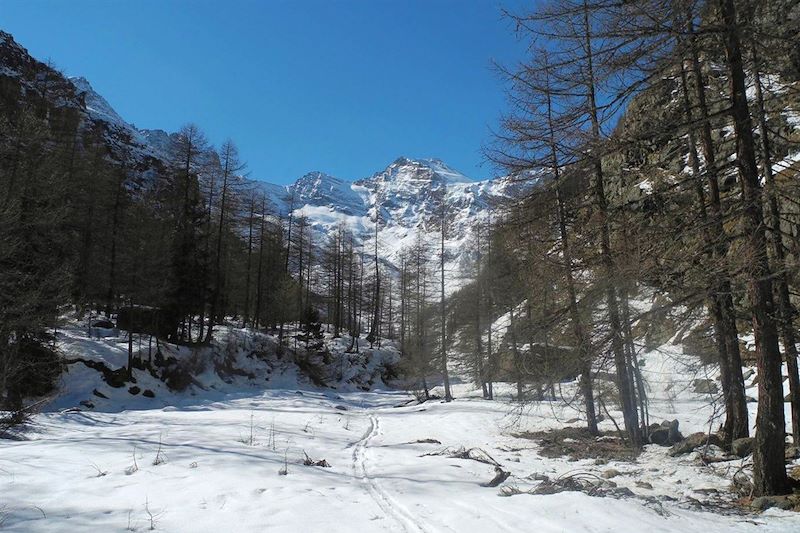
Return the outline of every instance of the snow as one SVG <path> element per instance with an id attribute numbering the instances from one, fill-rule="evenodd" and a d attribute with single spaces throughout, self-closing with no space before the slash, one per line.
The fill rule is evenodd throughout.
<path id="1" fill-rule="evenodd" d="M 789 125 L 794 129 L 800 129 L 800 113 L 796 110 L 786 109 L 783 113 L 786 120 Z"/>
<path id="2" fill-rule="evenodd" d="M 122 411 L 118 413 L 54 412 L 38 416 L 32 441 L 3 443 L 2 466 L 5 483 L 5 526 L 8 531 L 97 531 L 148 530 L 150 509 L 158 531 L 226 531 L 235 523 L 237 531 L 329 531 L 334 524 L 336 531 L 528 531 L 535 523 L 536 531 L 705 531 L 788 531 L 800 526 L 800 516 L 774 510 L 757 517 L 728 516 L 688 509 L 686 505 L 664 503 L 666 517 L 637 499 L 594 498 L 581 493 L 563 493 L 554 495 L 499 497 L 496 489 L 479 486 L 494 475 L 491 466 L 477 462 L 422 454 L 459 446 L 483 448 L 513 474 L 510 482 L 522 489 L 536 484 L 526 477 L 535 472 L 553 476 L 573 470 L 594 468 L 588 464 L 538 456 L 532 443 L 510 435 L 520 427 L 540 428 L 549 424 L 545 409 L 533 409 L 512 423 L 509 404 L 465 398 L 454 402 L 393 407 L 408 398 L 399 392 L 341 393 L 284 390 L 266 392 L 212 402 L 197 401 L 159 409 Z M 660 494 L 700 497 L 690 487 L 724 489 L 723 479 L 712 470 L 705 471 L 687 459 L 675 460 L 666 456 L 664 449 L 651 447 L 635 464 L 612 464 L 622 473 L 615 480 L 645 497 Z M 302 466 L 303 453 L 317 460 L 325 458 L 332 468 Z M 638 489 L 634 480 L 649 480 L 654 489 Z M 165 462 L 154 465 L 160 444 Z M 430 438 L 441 440 L 441 445 L 414 442 Z M 289 474 L 280 475 L 286 457 Z M 251 416 L 254 436 L 250 442 Z"/>
<path id="3" fill-rule="evenodd" d="M 184 392 L 171 391 L 161 380 L 144 371 L 135 371 L 137 388 L 154 392 L 153 398 L 110 387 L 86 364 L 74 361 L 62 377 L 60 393 L 16 441 L 0 440 L 0 526 L 10 531 L 178 531 L 406 531 L 410 532 L 537 531 L 769 532 L 799 531 L 800 515 L 773 509 L 759 515 L 707 511 L 697 503 L 721 500 L 730 505 L 730 468 L 748 467 L 745 462 L 703 465 L 695 454 L 672 459 L 664 448 L 649 445 L 635 461 L 611 461 L 607 464 L 541 456 L 538 442 L 521 434 L 582 424 L 581 405 L 560 400 L 533 402 L 522 407 L 510 401 L 514 385 L 496 383 L 497 401 L 485 401 L 469 383 L 454 383 L 454 403 L 415 403 L 407 393 L 387 388 L 378 378 L 371 392 L 360 391 L 358 385 L 379 375 L 381 367 L 398 356 L 391 343 L 358 357 L 344 354 L 349 338 L 325 339 L 341 375 L 332 388 L 316 388 L 291 361 L 250 355 L 275 348 L 273 337 L 231 327 L 219 329 L 212 349 L 197 350 L 162 344 L 165 355 L 197 365 L 193 384 Z M 478 226 L 488 221 L 497 209 L 546 176 L 533 172 L 522 181 L 509 176 L 480 181 L 469 178 L 439 160 L 401 158 L 373 176 L 352 183 L 320 172 L 309 173 L 290 186 L 259 183 L 279 212 L 286 215 L 290 194 L 295 193 L 294 214 L 308 216 L 317 242 L 342 222 L 365 240 L 374 232 L 374 213 L 381 212 L 381 255 L 391 262 L 422 233 L 425 242 L 438 241 L 440 202 L 445 202 L 448 223 L 446 271 L 459 273 L 473 251 Z M 640 355 L 652 422 L 677 419 L 684 435 L 719 425 L 719 399 L 693 392 L 694 379 L 718 380 L 718 368 L 700 365 L 676 337 Z M 540 484 L 533 474 L 557 477 L 580 471 L 597 476 L 610 467 L 621 472 L 613 481 L 637 496 L 623 499 L 592 497 L 580 492 L 500 497 L 498 489 L 480 486 L 494 476 L 493 466 L 437 453 L 462 447 L 483 449 L 512 475 L 504 485 L 525 492 Z M 139 130 L 124 121 L 84 78 L 72 79 L 91 117 L 131 137 L 139 154 L 167 159 L 171 138 L 161 130 Z M 57 334 L 64 357 L 120 368 L 127 363 L 127 338 L 111 330 L 99 338 L 72 324 Z M 222 375 L 216 366 L 229 354 L 241 374 Z M 492 331 L 506 332 L 511 321 L 508 312 L 494 321 Z M 574 396 L 577 382 L 558 384 L 562 399 Z M 305 456 L 330 463 L 330 468 L 302 465 Z M 799 161 L 799 153 L 775 165 L 783 170 Z M 451 275 L 448 294 L 467 281 Z M 649 309 L 651 300 L 631 301 L 637 311 Z M 648 179 L 637 184 L 644 194 L 652 193 L 652 183 Z M 747 396 L 757 399 L 757 388 L 747 379 Z M 612 420 L 604 420 L 600 429 L 613 430 Z M 752 425 L 758 404 L 749 403 Z"/>
<path id="4" fill-rule="evenodd" d="M 216 344 L 235 355 L 237 364 L 258 376 L 223 380 L 210 369 L 197 375 L 198 385 L 183 393 L 172 392 L 146 373 L 136 373 L 138 385 L 157 391 L 153 400 L 104 385 L 96 372 L 77 362 L 64 377 L 64 393 L 33 421 L 22 441 L 0 441 L 0 477 L 3 487 L 0 523 L 10 532 L 149 530 L 152 518 L 155 530 L 176 532 L 257 531 L 389 531 L 424 532 L 535 531 L 635 532 L 786 532 L 800 529 L 800 515 L 773 509 L 759 515 L 705 511 L 699 501 L 730 501 L 727 491 L 731 472 L 740 462 L 703 465 L 695 455 L 669 458 L 666 448 L 651 445 L 635 460 L 603 463 L 540 455 L 537 441 L 526 438 L 521 433 L 581 424 L 580 406 L 559 401 L 532 402 L 522 407 L 509 401 L 514 385 L 496 383 L 497 401 L 485 401 L 469 383 L 454 383 L 455 402 L 416 402 L 405 392 L 383 388 L 363 393 L 343 384 L 359 368 L 354 364 L 337 390 L 314 388 L 288 367 L 276 368 L 264 382 L 265 362 L 244 356 L 261 340 L 246 330 L 231 328 L 219 331 Z M 713 367 L 703 367 L 674 340 L 641 355 L 653 420 L 678 418 L 684 434 L 706 430 L 714 411 L 706 396 L 693 393 L 689 385 L 695 377 L 717 377 Z M 482 449 L 512 475 L 503 485 L 523 492 L 538 486 L 541 474 L 553 478 L 577 472 L 598 476 L 611 467 L 619 472 L 612 481 L 636 494 L 629 498 L 594 497 L 579 492 L 501 497 L 499 489 L 480 486 L 495 476 L 491 465 L 440 454 L 461 447 Z M 59 333 L 59 344 L 66 353 L 115 366 L 124 360 L 124 336 L 90 339 L 79 327 L 69 326 Z M 78 401 L 102 386 L 109 399 L 94 398 L 95 409 L 74 409 Z M 328 339 L 333 354 L 341 354 L 350 339 Z M 304 457 L 328 461 L 330 468 L 302 465 Z M 573 381 L 558 386 L 567 399 L 578 385 Z M 163 348 L 178 358 L 189 355 L 167 344 Z M 647 307 L 645 299 L 632 302 L 634 308 Z M 602 430 L 614 429 L 608 419 L 600 424 Z"/>
<path id="5" fill-rule="evenodd" d="M 442 201 L 445 207 L 447 222 L 445 241 L 445 269 L 450 275 L 446 283 L 446 294 L 451 294 L 469 282 L 468 278 L 453 274 L 465 271 L 477 249 L 479 231 L 506 206 L 532 188 L 545 175 L 541 172 L 531 172 L 522 177 L 504 176 L 480 181 L 472 179 L 453 169 L 438 159 L 413 159 L 401 156 L 384 170 L 364 179 L 351 182 L 317 171 L 306 174 L 291 185 L 281 186 L 256 182 L 281 214 L 288 214 L 292 198 L 294 203 L 293 215 L 307 217 L 311 225 L 313 242 L 320 247 L 341 223 L 364 243 L 371 241 L 374 235 L 376 211 L 380 213 L 379 254 L 385 265 L 398 269 L 401 251 L 414 245 L 420 235 L 426 243 L 438 243 L 440 238 Z M 364 248 L 368 259 L 371 245 Z"/>
<path id="6" fill-rule="evenodd" d="M 299 199 L 307 205 L 318 206 L 332 206 L 347 214 L 355 214 L 363 212 L 363 205 L 361 196 L 353 190 L 351 183 L 318 171 L 309 173 L 297 180 L 291 188 Z"/>
<path id="7" fill-rule="evenodd" d="M 785 159 L 781 161 L 774 164 L 772 168 L 774 173 L 778 174 L 787 170 L 791 168 L 797 164 L 800 160 L 800 152 L 796 152 Z"/>
<path id="8" fill-rule="evenodd" d="M 400 157 L 383 170 L 368 177 L 351 182 L 317 171 L 307 173 L 290 185 L 278 185 L 262 181 L 252 181 L 253 188 L 265 194 L 275 215 L 287 216 L 291 209 L 295 215 L 305 214 L 311 223 L 313 240 L 319 247 L 342 221 L 361 240 L 366 241 L 373 234 L 375 213 L 380 212 L 381 228 L 381 257 L 386 264 L 397 269 L 401 250 L 412 245 L 421 233 L 424 241 L 431 242 L 440 229 L 441 205 L 443 200 L 448 223 L 446 242 L 446 270 L 451 273 L 463 271 L 475 253 L 478 230 L 507 205 L 521 197 L 543 178 L 543 171 L 533 171 L 516 176 L 504 176 L 483 180 L 475 180 L 454 169 L 439 159 Z M 103 97 L 94 90 L 89 81 L 81 77 L 71 77 L 77 95 L 84 96 L 86 112 L 92 121 L 105 124 L 107 141 L 118 149 L 117 157 L 124 157 L 138 162 L 130 167 L 141 168 L 142 183 L 151 179 L 155 168 L 153 160 L 169 163 L 171 156 L 171 135 L 163 131 L 140 129 L 124 120 Z M 451 275 L 445 290 L 450 295 L 470 280 Z"/>
<path id="9" fill-rule="evenodd" d="M 638 188 L 646 195 L 651 195 L 653 192 L 653 184 L 649 179 L 645 179 L 638 184 Z"/>
<path id="10" fill-rule="evenodd" d="M 96 117 L 112 124 L 127 125 L 127 124 L 101 95 L 94 91 L 88 80 L 82 77 L 70 77 L 69 79 L 76 88 L 76 93 L 80 95 L 85 95 L 86 108 L 89 113 Z"/>

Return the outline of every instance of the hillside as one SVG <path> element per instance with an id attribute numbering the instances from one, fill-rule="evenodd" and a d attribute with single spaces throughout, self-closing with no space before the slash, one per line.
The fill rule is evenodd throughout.
<path id="1" fill-rule="evenodd" d="M 250 178 L 243 187 L 265 194 L 272 210 L 285 218 L 290 214 L 308 217 L 318 245 L 342 222 L 365 242 L 374 232 L 375 209 L 378 205 L 381 228 L 381 259 L 390 267 L 397 268 L 400 250 L 413 244 L 418 233 L 428 236 L 439 232 L 443 201 L 448 224 L 446 237 L 447 269 L 452 272 L 462 272 L 474 258 L 477 230 L 487 225 L 491 217 L 502 215 L 502 209 L 520 198 L 535 185 L 538 178 L 505 176 L 486 180 L 473 180 L 436 159 L 420 160 L 401 157 L 371 176 L 348 182 L 318 171 L 309 172 L 287 185 L 276 185 Z M 143 130 L 128 122 L 82 77 L 66 78 L 49 66 L 36 60 L 7 33 L 0 33 L 0 62 L 5 86 L 19 90 L 26 100 L 35 94 L 53 106 L 71 109 L 79 113 L 83 131 L 99 131 L 111 159 L 118 165 L 123 165 L 133 173 L 135 186 L 146 189 L 156 183 L 158 173 L 171 165 L 174 157 L 171 146 L 177 135 L 159 130 Z M 207 152 L 197 164 L 198 168 L 205 166 L 219 167 L 218 154 Z M 447 284 L 449 292 L 463 284 L 457 276 Z"/>

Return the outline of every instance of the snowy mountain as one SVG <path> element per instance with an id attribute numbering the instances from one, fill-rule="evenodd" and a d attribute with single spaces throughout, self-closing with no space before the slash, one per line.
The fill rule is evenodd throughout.
<path id="1" fill-rule="evenodd" d="M 137 170 L 145 180 L 155 166 L 168 164 L 170 156 L 171 135 L 162 130 L 151 130 L 139 129 L 122 118 L 107 101 L 106 99 L 94 90 L 89 81 L 82 77 L 69 77 L 69 82 L 74 86 L 76 94 L 80 100 L 90 122 L 95 125 L 99 125 L 104 132 L 104 136 L 112 149 L 112 155 L 121 160 L 134 163 L 133 168 Z"/>
<path id="2" fill-rule="evenodd" d="M 476 254 L 479 232 L 493 216 L 497 218 L 503 209 L 537 184 L 542 175 L 534 175 L 521 179 L 507 176 L 484 180 L 474 180 L 455 170 L 439 159 L 415 159 L 400 157 L 385 168 L 369 177 L 350 182 L 342 180 L 321 172 L 311 172 L 301 177 L 293 184 L 283 187 L 259 183 L 279 211 L 285 215 L 291 210 L 295 216 L 303 215 L 308 218 L 316 242 L 320 244 L 339 224 L 343 224 L 367 243 L 373 238 L 377 211 L 379 223 L 379 256 L 388 265 L 399 266 L 401 250 L 414 244 L 421 233 L 432 254 L 438 254 L 442 214 L 445 218 L 446 269 L 453 274 L 447 290 L 455 290 L 467 280 L 463 277 L 471 258 Z"/>
<path id="3" fill-rule="evenodd" d="M 342 222 L 363 240 L 370 240 L 374 234 L 376 214 L 379 220 L 380 256 L 387 265 L 398 264 L 400 251 L 414 242 L 421 232 L 432 254 L 439 252 L 433 244 L 440 243 L 441 217 L 446 219 L 445 240 L 447 269 L 453 274 L 450 291 L 460 286 L 459 275 L 474 252 L 479 229 L 505 206 L 521 196 L 539 181 L 539 175 L 527 176 L 524 180 L 510 177 L 476 180 L 466 176 L 438 159 L 418 159 L 400 157 L 383 169 L 370 176 L 350 182 L 319 171 L 309 172 L 289 185 L 277 185 L 253 180 L 251 186 L 264 192 L 278 213 L 285 216 L 291 211 L 297 216 L 304 215 L 310 222 L 315 243 L 322 245 L 325 237 Z M 107 146 L 110 158 L 123 164 L 132 175 L 134 187 L 145 186 L 171 161 L 170 146 L 174 135 L 164 131 L 140 129 L 125 120 L 101 94 L 83 77 L 65 77 L 55 69 L 36 60 L 7 33 L 0 32 L 0 78 L 11 78 L 27 92 L 78 112 L 85 131 L 92 131 Z M 217 156 L 211 151 L 203 164 L 214 163 Z"/>

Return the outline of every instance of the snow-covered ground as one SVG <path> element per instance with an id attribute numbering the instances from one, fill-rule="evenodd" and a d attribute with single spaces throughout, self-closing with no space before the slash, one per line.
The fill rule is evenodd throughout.
<path id="1" fill-rule="evenodd" d="M 638 457 L 603 460 L 548 456 L 535 432 L 582 424 L 579 404 L 561 400 L 532 402 L 522 407 L 511 401 L 514 384 L 496 383 L 497 401 L 485 401 L 469 383 L 454 384 L 455 402 L 415 402 L 407 393 L 384 388 L 365 393 L 357 387 L 394 353 L 391 345 L 359 356 L 343 354 L 349 339 L 327 339 L 334 369 L 343 364 L 335 389 L 316 387 L 302 376 L 287 356 L 279 360 L 267 355 L 272 338 L 229 327 L 215 337 L 216 354 L 183 353 L 177 347 L 161 345 L 167 356 L 207 358 L 187 390 L 178 393 L 145 371 L 136 370 L 137 387 L 154 391 L 153 399 L 105 384 L 97 371 L 75 362 L 63 377 L 62 392 L 23 432 L 24 441 L 0 440 L 0 528 L 12 531 L 169 531 L 173 532 L 266 531 L 302 532 L 343 531 L 470 532 L 474 531 L 701 532 L 745 531 L 776 532 L 800 531 L 800 514 L 771 509 L 759 514 L 736 512 L 729 488 L 732 474 L 750 460 L 703 464 L 697 453 L 670 458 L 667 448 L 651 445 Z M 713 368 L 703 367 L 678 344 L 667 343 L 641 356 L 650 404 L 651 422 L 678 419 L 683 435 L 706 430 L 717 411 L 709 395 L 694 393 L 694 379 L 717 379 Z M 113 369 L 127 363 L 125 336 L 90 338 L 85 330 L 73 325 L 59 331 L 59 346 L 67 357 L 103 362 Z M 552 480 L 576 473 L 634 493 L 623 498 L 590 496 L 581 491 L 532 496 L 544 476 Z M 459 449 L 481 450 L 512 475 L 499 487 L 482 486 L 496 475 L 492 464 L 449 456 Z M 225 375 L 214 368 L 227 353 L 238 372 Z M 571 399 L 576 383 L 559 385 L 560 398 Z M 305 459 L 326 460 L 330 467 L 303 465 Z M 602 431 L 613 431 L 612 420 L 601 421 Z M 758 395 L 748 376 L 748 396 Z M 751 403 L 752 423 L 757 403 Z"/>
<path id="2" fill-rule="evenodd" d="M 109 412 L 63 409 L 38 415 L 26 441 L 0 443 L 0 478 L 2 482 L 0 521 L 7 531 L 101 531 L 150 530 L 182 532 L 257 531 L 398 531 L 419 532 L 520 531 L 597 531 L 709 532 L 738 531 L 785 532 L 800 530 L 800 515 L 772 509 L 760 515 L 740 515 L 698 510 L 695 504 L 728 487 L 730 466 L 701 466 L 693 456 L 669 458 L 666 448 L 651 446 L 635 461 L 613 461 L 599 466 L 592 460 L 541 457 L 536 441 L 516 436 L 525 431 L 559 427 L 576 413 L 561 403 L 541 402 L 521 410 L 503 399 L 493 402 L 480 399 L 465 385 L 457 385 L 455 402 L 404 405 L 410 397 L 398 391 L 346 392 L 284 389 L 230 393 L 217 401 L 188 396 L 177 406 Z M 612 481 L 633 491 L 638 497 L 621 499 L 594 497 L 579 492 L 501 497 L 498 489 L 480 486 L 494 476 L 493 466 L 475 461 L 428 454 L 462 447 L 482 449 L 513 474 L 503 485 L 528 490 L 540 483 L 533 478 L 582 471 L 598 475 L 610 468 L 620 471 Z M 302 465 L 305 456 L 328 461 L 330 468 Z M 703 401 L 694 401 L 698 412 Z"/>
<path id="3" fill-rule="evenodd" d="M 691 509 L 689 497 L 704 498 L 699 489 L 724 490 L 727 482 L 714 468 L 700 467 L 689 458 L 669 459 L 664 448 L 651 447 L 634 463 L 621 462 L 597 467 L 593 462 L 543 458 L 536 453 L 536 442 L 511 436 L 520 430 L 552 426 L 560 408 L 534 408 L 521 414 L 503 402 L 490 402 L 467 397 L 448 404 L 432 402 L 396 408 L 408 398 L 399 392 L 346 393 L 280 390 L 214 402 L 116 413 L 73 411 L 39 414 L 30 441 L 2 443 L 3 527 L 10 531 L 101 531 L 148 530 L 152 524 L 157 530 L 182 532 L 255 531 L 443 531 L 644 531 L 798 531 L 800 515 L 773 509 L 759 516 L 723 515 Z M 613 480 L 643 496 L 667 495 L 677 499 L 657 509 L 643 499 L 598 498 L 571 491 L 553 495 L 500 497 L 497 489 L 480 486 L 494 476 L 493 467 L 479 462 L 424 454 L 461 446 L 482 448 L 513 474 L 506 484 L 526 488 L 536 486 L 532 473 L 554 476 L 570 471 L 615 468 L 621 473 Z M 330 463 L 330 468 L 301 465 L 304 455 Z M 638 488 L 636 481 L 651 483 L 652 489 Z M 414 442 L 434 438 L 442 444 Z"/>

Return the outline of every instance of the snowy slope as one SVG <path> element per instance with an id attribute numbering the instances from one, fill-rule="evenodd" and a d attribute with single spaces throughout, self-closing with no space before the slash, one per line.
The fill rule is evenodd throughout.
<path id="1" fill-rule="evenodd" d="M 390 266 L 398 266 L 400 250 L 412 245 L 420 232 L 427 243 L 439 242 L 443 212 L 447 221 L 445 241 L 447 270 L 452 274 L 447 289 L 452 292 L 467 281 L 459 276 L 475 253 L 479 228 L 484 227 L 491 218 L 500 216 L 504 207 L 521 197 L 542 179 L 540 174 L 513 177 L 507 176 L 484 180 L 476 180 L 466 176 L 438 159 L 416 159 L 401 156 L 384 169 L 368 177 L 351 182 L 317 171 L 307 173 L 289 185 L 278 185 L 254 180 L 251 185 L 264 192 L 275 211 L 282 215 L 294 214 L 307 216 L 311 225 L 315 241 L 320 245 L 336 226 L 342 223 L 364 241 L 371 241 L 377 211 L 381 226 L 379 255 Z M 70 78 L 91 120 L 105 125 L 109 142 L 122 153 L 138 162 L 139 168 L 150 169 L 156 160 L 166 166 L 170 159 L 170 135 L 160 130 L 141 130 L 124 120 L 103 97 L 94 90 L 85 78 Z"/>
<path id="2" fill-rule="evenodd" d="M 49 412 L 38 416 L 26 442 L 4 442 L 0 462 L 5 495 L 0 515 L 4 530 L 16 532 L 98 531 L 243 532 L 501 532 L 538 531 L 702 533 L 745 532 L 778 533 L 800 530 L 800 514 L 772 509 L 760 515 L 725 512 L 723 494 L 729 481 L 726 465 L 704 465 L 691 457 L 671 458 L 663 447 L 651 446 L 635 461 L 612 461 L 598 466 L 594 461 L 544 457 L 535 441 L 518 436 L 521 431 L 546 429 L 564 423 L 558 418 L 570 415 L 563 405 L 545 404 L 523 413 L 503 401 L 490 402 L 469 397 L 465 389 L 457 389 L 458 401 L 397 407 L 409 398 L 397 392 L 346 393 L 285 390 L 233 393 L 214 401 L 200 398 L 164 408 L 103 413 L 80 411 Z M 523 491 L 539 486 L 541 478 L 581 473 L 597 477 L 613 467 L 615 485 L 632 491 L 623 498 L 589 496 L 580 492 L 499 497 L 499 489 L 480 486 L 494 476 L 493 465 L 445 456 L 447 451 L 461 447 L 482 449 L 512 475 L 504 485 Z M 326 461 L 331 467 L 303 466 L 304 457 Z"/>
<path id="3" fill-rule="evenodd" d="M 402 249 L 412 246 L 421 234 L 432 256 L 438 256 L 442 213 L 446 221 L 445 234 L 446 268 L 450 276 L 447 289 L 450 293 L 468 281 L 462 275 L 477 249 L 479 232 L 484 231 L 488 222 L 501 216 L 503 209 L 521 197 L 543 178 L 539 173 L 527 176 L 522 179 L 507 176 L 484 180 L 474 180 L 453 169 L 439 159 L 414 159 L 400 157 L 383 170 L 363 179 L 351 183 L 318 171 L 307 174 L 291 185 L 283 187 L 257 182 L 280 212 L 286 214 L 294 207 L 293 214 L 307 216 L 314 233 L 314 240 L 318 245 L 342 223 L 366 244 L 374 238 L 376 212 L 379 220 L 379 255 L 386 264 L 398 267 Z M 372 244 L 364 248 L 371 252 Z"/>
<path id="4" fill-rule="evenodd" d="M 252 185 L 265 194 L 275 210 L 282 215 L 304 215 L 309 219 L 316 243 L 321 244 L 341 222 L 364 241 L 369 241 L 374 233 L 375 215 L 379 213 L 381 247 L 378 254 L 388 265 L 397 267 L 401 250 L 413 244 L 420 232 L 428 243 L 439 242 L 443 212 L 447 221 L 445 241 L 447 271 L 453 274 L 447 288 L 451 292 L 467 281 L 459 276 L 476 251 L 478 230 L 502 213 L 503 208 L 522 196 L 539 182 L 541 175 L 535 174 L 517 178 L 506 176 L 484 180 L 473 180 L 438 159 L 415 159 L 400 157 L 382 170 L 368 177 L 351 182 L 317 171 L 307 173 L 289 185 L 279 185 L 253 180 Z M 124 120 L 102 96 L 98 94 L 85 78 L 70 78 L 92 121 L 105 124 L 111 144 L 136 161 L 141 168 L 150 168 L 156 160 L 167 166 L 170 159 L 170 135 L 160 130 L 141 130 Z"/>
<path id="5" fill-rule="evenodd" d="M 318 247 L 335 226 L 343 223 L 364 241 L 372 239 L 376 216 L 380 221 L 380 255 L 387 267 L 398 266 L 400 250 L 414 243 L 418 235 L 431 246 L 430 255 L 436 253 L 443 213 L 447 222 L 445 239 L 446 265 L 449 275 L 448 291 L 453 291 L 466 282 L 462 275 L 478 243 L 478 228 L 500 216 L 504 207 L 520 197 L 543 178 L 533 175 L 476 180 L 466 176 L 438 159 L 416 159 L 400 157 L 382 170 L 351 182 L 317 171 L 307 173 L 288 186 L 255 181 L 250 184 L 265 193 L 277 214 L 288 215 L 290 211 L 307 216 L 311 224 L 314 239 Z M 124 164 L 134 187 L 147 187 L 171 162 L 170 146 L 175 134 L 159 130 L 139 129 L 114 110 L 113 106 L 82 77 L 67 78 L 35 59 L 7 33 L 0 32 L 0 75 L 16 79 L 22 89 L 49 98 L 55 105 L 79 109 L 84 129 L 96 131 L 109 149 L 109 158 Z M 210 152 L 200 161 L 203 166 L 218 163 L 215 155 Z"/>
<path id="6" fill-rule="evenodd" d="M 78 96 L 82 101 L 89 120 L 94 123 L 103 125 L 106 139 L 112 147 L 112 155 L 133 163 L 134 171 L 139 170 L 147 180 L 148 171 L 157 165 L 167 165 L 171 159 L 171 135 L 162 130 L 141 130 L 124 120 L 107 101 L 104 97 L 95 91 L 88 80 L 82 77 L 70 77 L 69 80 L 74 86 Z"/>
<path id="7" fill-rule="evenodd" d="M 639 457 L 575 458 L 546 454 L 538 432 L 584 424 L 580 403 L 557 400 L 534 402 L 522 406 L 510 400 L 515 388 L 511 383 L 495 383 L 496 401 L 486 401 L 470 384 L 454 383 L 454 403 L 417 403 L 405 393 L 380 388 L 368 393 L 346 385 L 353 375 L 372 372 L 396 351 L 389 343 L 366 360 L 353 355 L 337 390 L 315 387 L 288 366 L 286 360 L 260 356 L 275 338 L 229 327 L 215 336 L 218 355 L 231 354 L 239 371 L 225 377 L 210 366 L 196 376 L 197 383 L 182 393 L 171 392 L 146 372 L 136 370 L 137 386 L 155 391 L 154 399 L 107 386 L 95 371 L 75 362 L 64 376 L 64 392 L 19 435 L 24 441 L 0 440 L 0 477 L 4 489 L 0 507 L 0 523 L 5 531 L 28 532 L 157 530 L 175 532 L 249 531 L 372 532 L 641 532 L 642 528 L 660 533 L 785 532 L 800 530 L 800 514 L 773 509 L 755 515 L 737 507 L 729 489 L 732 469 L 751 470 L 751 460 L 707 464 L 697 453 L 671 458 L 667 448 L 649 444 Z M 719 414 L 709 396 L 692 391 L 695 378 L 718 379 L 716 368 L 701 366 L 676 335 L 666 343 L 640 353 L 652 421 L 677 419 L 684 434 L 707 430 Z M 126 361 L 126 338 L 109 330 L 100 338 L 73 324 L 58 332 L 58 345 L 66 355 L 118 367 Z M 597 497 L 578 491 L 530 495 L 545 482 L 574 475 L 613 487 L 617 494 Z M 450 455 L 460 449 L 478 449 L 511 475 L 499 488 L 482 486 L 495 475 L 494 465 Z M 327 339 L 337 367 L 349 339 Z M 180 358 L 205 357 L 188 349 L 162 345 L 168 355 Z M 579 384 L 573 380 L 559 385 L 564 398 L 570 398 Z M 305 458 L 327 461 L 328 467 L 303 465 Z M 599 424 L 602 431 L 614 431 L 614 422 L 608 417 Z M 95 405 L 75 407 L 78 401 L 89 397 Z M 750 376 L 747 395 L 758 396 Z M 619 421 L 620 411 L 609 405 L 610 416 Z M 758 404 L 749 403 L 752 422 Z"/>

